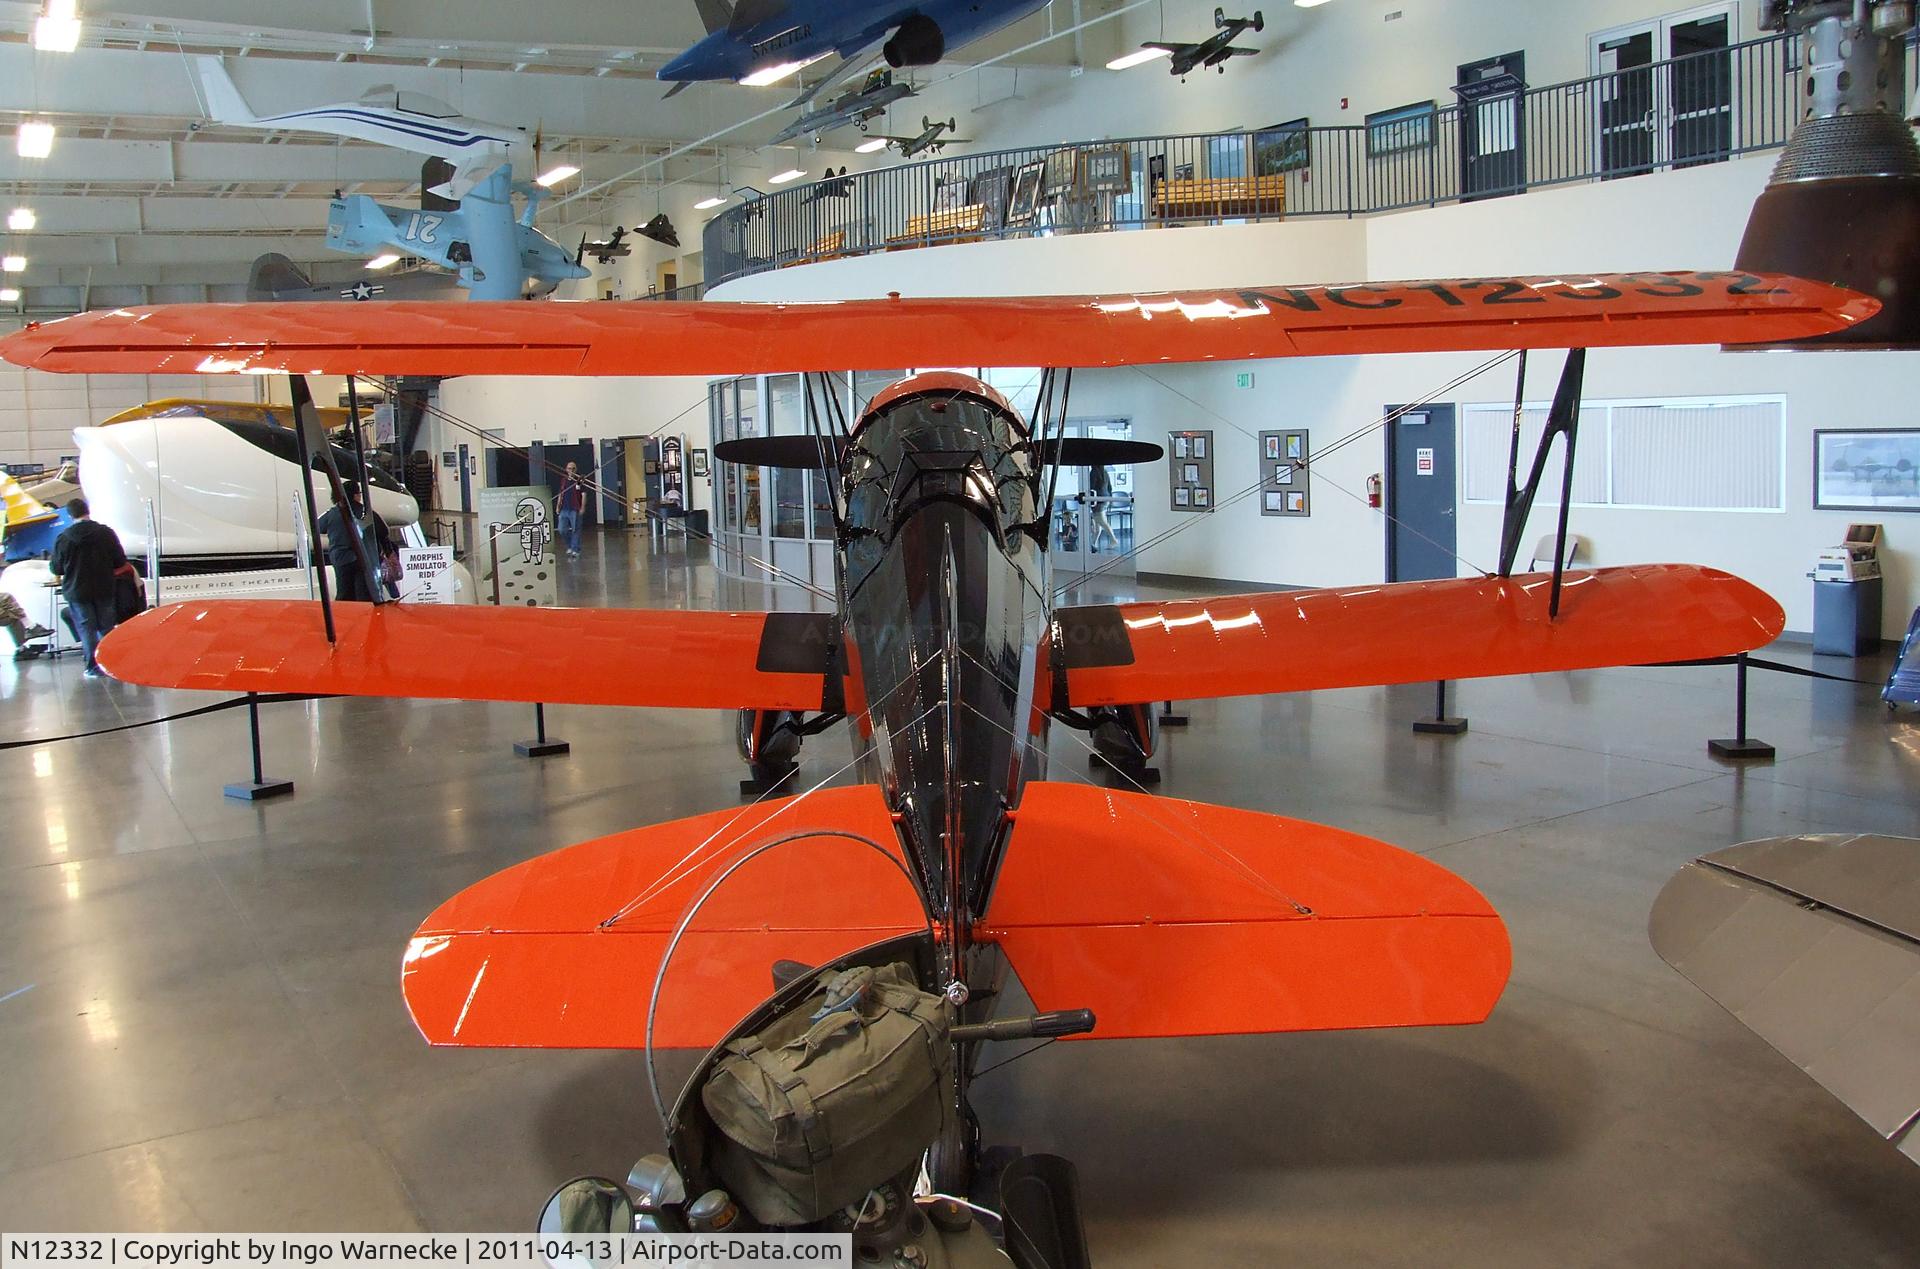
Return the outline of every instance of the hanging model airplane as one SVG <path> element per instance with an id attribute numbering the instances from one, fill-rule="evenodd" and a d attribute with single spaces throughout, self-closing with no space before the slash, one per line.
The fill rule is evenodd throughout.
<path id="1" fill-rule="evenodd" d="M 1510 943 L 1498 914 L 1470 884 L 1417 855 L 1336 827 L 1047 778 L 1047 739 L 1058 722 L 1123 770 L 1155 748 L 1155 702 L 1708 658 L 1762 646 L 1785 620 L 1773 600 L 1745 581 L 1706 567 L 1664 563 L 1522 576 L 1510 572 L 1555 435 L 1564 438 L 1570 481 L 1585 348 L 1653 343 L 1765 342 L 1847 327 L 1878 309 L 1872 299 L 1779 276 L 1675 273 L 1201 291 L 1147 296 L 848 301 L 834 304 L 195 306 L 92 312 L 0 339 L 0 356 L 43 372 L 308 374 L 723 375 L 804 372 L 810 434 L 730 441 L 715 447 L 721 460 L 828 473 L 837 563 L 834 612 L 427 609 L 345 603 L 330 644 L 313 603 L 230 605 L 218 601 L 150 611 L 115 630 L 98 653 L 108 672 L 131 683 L 225 691 L 291 691 L 741 710 L 743 754 L 770 784 L 786 776 L 802 740 L 843 719 L 849 724 L 857 782 L 596 839 L 524 862 L 449 898 L 405 950 L 401 988 L 416 1025 L 431 1044 L 615 1049 L 727 1045 L 749 1054 L 765 1028 L 807 1026 L 812 971 L 898 964 L 936 1002 L 943 1072 L 906 1172 L 836 1176 L 845 1208 L 785 1225 L 818 1230 L 920 1220 L 908 1195 L 922 1156 L 937 1193 L 966 1195 L 982 1160 L 977 1122 L 967 1101 L 986 1041 L 1088 1033 L 1102 1039 L 1475 1023 L 1484 1020 L 1504 990 Z M 1149 460 L 1159 447 L 1062 434 L 1073 367 L 1395 352 L 1571 348 L 1540 451 L 1523 486 L 1512 472 L 1497 575 L 1319 591 L 1058 607 L 1049 572 L 1047 512 L 1061 467 Z M 673 1156 L 644 1163 L 648 1228 L 686 1228 L 704 1218 L 685 1199 L 736 1183 L 706 1097 L 727 1047 L 710 1052 L 670 1115 L 655 1085 Z M 870 363 L 1048 366 L 1032 420 L 1020 417 L 992 387 L 955 372 L 914 374 L 873 398 L 850 426 L 839 395 L 812 375 Z M 1025 1159 L 1002 1185 L 1007 1242 L 1018 1266 L 1059 1263 L 1021 1249 L 1025 1223 L 1070 1244 L 1079 1229 L 1070 1166 Z M 1046 1013 L 997 1018 L 1014 974 L 1035 1007 Z M 1019 1205 L 1037 1184 L 1049 1197 L 1038 1214 Z M 741 1218 L 782 1223 L 756 1204 Z"/>
<path id="2" fill-rule="evenodd" d="M 1256 10 L 1251 18 L 1227 18 L 1223 9 L 1216 8 L 1214 16 L 1216 33 L 1204 41 L 1196 43 L 1146 42 L 1141 47 L 1166 51 L 1171 57 L 1170 71 L 1174 75 L 1183 78 L 1196 69 L 1214 68 L 1224 75 L 1226 62 L 1235 56 L 1256 56 L 1261 50 L 1234 46 L 1232 41 L 1248 30 L 1259 32 L 1264 30 L 1263 14 Z"/>
<path id="3" fill-rule="evenodd" d="M 805 110 L 770 140 L 769 144 L 777 144 L 811 133 L 817 141 L 823 133 L 852 125 L 865 132 L 869 121 L 881 115 L 894 103 L 918 95 L 909 84 L 894 82 L 891 69 L 879 68 L 871 72 L 860 87 L 849 89 L 819 107 Z"/>
<path id="4" fill-rule="evenodd" d="M 361 302 L 375 300 L 456 300 L 462 297 L 457 275 L 436 271 L 416 270 L 394 273 L 382 273 L 334 283 L 315 283 L 307 273 L 282 253 L 267 253 L 255 259 L 250 270 L 247 292 L 249 302 Z"/>
<path id="5" fill-rule="evenodd" d="M 957 129 L 957 119 L 942 121 L 931 120 L 923 116 L 922 130 L 912 137 L 890 136 L 884 140 L 904 158 L 911 158 L 924 152 L 939 153 L 950 143 L 967 144 L 969 139 L 949 135 Z"/>
<path id="6" fill-rule="evenodd" d="M 656 78 L 674 83 L 670 97 L 696 81 L 730 81 L 753 85 L 772 84 L 836 53 L 843 59 L 840 67 L 793 104 L 802 104 L 852 66 L 855 59 L 877 47 L 892 68 L 935 64 L 952 52 L 1046 6 L 1049 0 L 730 0 L 694 0 L 708 35 L 661 67 Z"/>
<path id="7" fill-rule="evenodd" d="M 330 250 L 364 256 L 391 248 L 450 270 L 472 299 L 503 300 L 545 295 L 563 282 L 592 275 L 581 262 L 533 226 L 545 189 L 533 182 L 540 159 L 539 140 L 524 129 L 470 120 L 442 101 L 387 86 L 375 88 L 359 100 L 266 116 L 254 114 L 218 57 L 202 56 L 194 60 L 213 120 L 226 126 L 313 132 L 374 142 L 426 156 L 442 165 L 438 182 L 423 175 L 423 207 L 416 209 L 390 206 L 364 195 L 336 196 L 329 208 L 326 243 Z"/>

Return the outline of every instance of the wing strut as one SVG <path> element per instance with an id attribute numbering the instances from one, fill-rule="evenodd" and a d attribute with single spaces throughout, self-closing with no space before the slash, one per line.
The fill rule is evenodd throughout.
<path id="1" fill-rule="evenodd" d="M 1557 526 L 1549 617 L 1558 618 L 1566 559 L 1566 544 L 1586 350 L 1580 347 L 1569 351 L 1543 433 L 1538 442 L 1525 486 L 1517 485 L 1517 460 L 1524 394 L 1526 353 L 1521 351 L 1498 573 L 1502 578 L 1511 576 L 1517 553 L 1544 471 L 1554 437 L 1565 436 L 1563 481 Z"/>
<path id="2" fill-rule="evenodd" d="M 296 441 L 303 471 L 302 492 L 308 523 L 311 549 L 322 605 L 322 613 L 329 644 L 337 641 L 324 558 L 319 556 L 320 540 L 312 487 L 312 453 L 316 445 L 327 477 L 331 496 L 345 523 L 354 527 L 350 537 L 357 566 L 375 606 L 384 602 L 385 597 L 369 556 L 359 517 L 353 513 L 331 445 L 320 422 L 305 377 L 291 374 L 288 379 L 294 414 Z M 371 498 L 367 491 L 362 457 L 362 496 L 370 515 Z M 353 420 L 358 444 L 358 414 Z"/>

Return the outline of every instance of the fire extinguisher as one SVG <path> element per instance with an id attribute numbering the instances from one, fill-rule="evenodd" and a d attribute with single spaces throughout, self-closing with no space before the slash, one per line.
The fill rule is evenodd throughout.
<path id="1" fill-rule="evenodd" d="M 1383 504 L 1383 483 L 1381 475 L 1374 474 L 1367 477 L 1366 484 L 1368 507 L 1376 509 L 1381 508 Z"/>

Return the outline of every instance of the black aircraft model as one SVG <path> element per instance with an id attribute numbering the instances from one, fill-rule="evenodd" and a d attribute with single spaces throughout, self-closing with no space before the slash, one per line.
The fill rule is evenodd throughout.
<path id="1" fill-rule="evenodd" d="M 1255 11 L 1251 18 L 1227 18 L 1223 9 L 1216 8 L 1214 18 L 1217 33 L 1202 42 L 1192 43 L 1147 42 L 1141 47 L 1163 50 L 1171 55 L 1171 74 L 1183 78 L 1197 68 L 1214 68 L 1224 75 L 1224 63 L 1235 56 L 1253 56 L 1261 50 L 1234 46 L 1232 41 L 1248 30 L 1259 32 L 1264 29 L 1263 13 Z"/>
<path id="2" fill-rule="evenodd" d="M 904 158 L 910 158 L 921 153 L 939 153 L 951 142 L 967 143 L 967 139 L 949 135 L 957 129 L 957 118 L 951 118 L 946 121 L 935 121 L 923 116 L 922 131 L 913 137 L 901 137 L 889 136 L 884 139 Z"/>
<path id="3" fill-rule="evenodd" d="M 582 261 L 590 255 L 602 264 L 610 263 L 613 259 L 629 256 L 632 248 L 624 241 L 627 233 L 626 228 L 616 226 L 609 237 L 602 241 L 590 241 L 584 234 L 576 256 L 576 262 Z"/>
<path id="4" fill-rule="evenodd" d="M 847 169 L 844 165 L 837 173 L 829 166 L 823 179 L 815 183 L 802 201 L 807 204 L 827 198 L 852 198 L 852 181 Z"/>

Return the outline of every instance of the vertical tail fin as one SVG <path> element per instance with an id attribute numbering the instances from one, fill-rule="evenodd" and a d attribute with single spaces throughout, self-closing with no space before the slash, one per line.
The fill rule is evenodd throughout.
<path id="1" fill-rule="evenodd" d="M 711 34 L 728 29 L 733 21 L 734 7 L 730 0 L 695 0 L 695 5 L 707 33 Z"/>
<path id="2" fill-rule="evenodd" d="M 227 124 L 247 124 L 257 122 L 257 117 L 243 98 L 221 59 L 216 56 L 199 56 L 194 59 L 196 71 L 205 94 L 208 113 L 215 122 Z"/>

